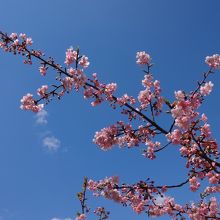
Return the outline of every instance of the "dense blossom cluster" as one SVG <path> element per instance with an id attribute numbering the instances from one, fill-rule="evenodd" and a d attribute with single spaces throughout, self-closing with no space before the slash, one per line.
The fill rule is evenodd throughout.
<path id="1" fill-rule="evenodd" d="M 217 217 L 219 213 L 218 212 L 219 206 L 215 197 L 211 197 L 209 202 L 202 202 L 197 206 L 193 203 L 190 208 L 188 212 L 189 217 L 193 220 L 198 220 L 215 219 L 220 219 Z"/>
<path id="2" fill-rule="evenodd" d="M 150 64 L 151 60 L 151 59 L 150 55 L 145 52 L 146 51 L 140 51 L 142 52 L 137 52 L 136 57 L 137 60 L 136 63 L 141 65 L 145 65 Z"/>
<path id="3" fill-rule="evenodd" d="M 111 149 L 114 145 L 118 145 L 121 147 L 123 147 L 127 145 L 129 148 L 139 146 L 140 144 L 144 144 L 148 147 L 144 151 L 143 155 L 151 159 L 155 159 L 155 154 L 154 154 L 156 150 L 160 149 L 160 142 L 156 141 L 155 143 L 151 140 L 151 136 L 152 138 L 155 136 L 155 132 L 151 129 L 150 125 L 144 126 L 139 126 L 137 130 L 133 129 L 131 124 L 126 124 L 126 123 L 122 121 L 118 121 L 117 124 L 104 128 L 100 131 L 95 134 L 93 141 L 103 150 L 107 150 Z"/>
<path id="4" fill-rule="evenodd" d="M 20 108 L 24 110 L 32 110 L 34 112 L 38 112 L 43 109 L 44 105 L 42 104 L 37 104 L 35 100 L 33 99 L 33 95 L 29 93 L 24 96 L 23 97 L 21 100 L 21 104 Z"/>
<path id="5" fill-rule="evenodd" d="M 75 51 L 72 47 L 68 49 L 67 48 L 66 55 L 65 64 L 69 65 L 73 63 L 73 62 L 77 60 L 77 55 L 78 57 L 77 51 Z"/>
<path id="6" fill-rule="evenodd" d="M 202 95 L 206 96 L 210 94 L 212 90 L 213 84 L 210 80 L 209 82 L 205 83 L 205 85 L 200 87 L 200 91 Z"/>
<path id="7" fill-rule="evenodd" d="M 161 95 L 161 88 L 159 80 L 154 80 L 151 72 L 152 64 L 150 55 L 143 51 L 137 52 L 136 57 L 136 63 L 143 67 L 145 74 L 141 84 L 145 87 L 138 95 L 136 100 L 133 96 L 126 94 L 119 97 L 114 96 L 118 85 L 115 83 L 102 84 L 94 72 L 90 78 L 84 71 L 90 64 L 88 57 L 80 54 L 80 50 L 71 47 L 67 49 L 65 59 L 65 68 L 55 62 L 54 58 L 45 59 L 43 52 L 29 48 L 33 43 L 32 39 L 24 34 L 13 33 L 9 35 L 0 32 L 0 46 L 4 51 L 19 54 L 25 57 L 24 64 L 32 64 L 33 57 L 40 61 L 39 71 L 42 76 L 46 76 L 47 72 L 51 70 L 55 70 L 57 74 L 56 79 L 56 83 L 50 86 L 44 85 L 37 89 L 38 99 L 34 99 L 32 94 L 28 93 L 21 100 L 21 109 L 39 112 L 54 97 L 61 98 L 65 93 L 69 93 L 73 88 L 77 91 L 82 90 L 85 99 L 92 99 L 91 105 L 96 106 L 106 100 L 114 110 L 117 107 L 121 108 L 121 113 L 127 116 L 128 122 L 119 121 L 111 126 L 106 127 L 95 133 L 93 141 L 103 150 L 110 150 L 115 145 L 131 148 L 144 145 L 143 155 L 150 159 L 155 159 L 158 152 L 165 149 L 172 144 L 178 146 L 180 152 L 180 156 L 184 158 L 186 162 L 187 174 L 186 180 L 180 184 L 167 186 L 166 185 L 156 186 L 154 182 L 149 180 L 141 181 L 132 185 L 126 184 L 119 185 L 119 181 L 118 177 L 112 177 L 97 181 L 89 180 L 84 182 L 83 191 L 78 195 L 82 208 L 82 213 L 78 213 L 76 220 L 85 220 L 89 209 L 86 204 L 86 189 L 92 191 L 95 196 L 103 196 L 106 198 L 130 207 L 138 214 L 145 212 L 152 216 L 168 215 L 175 219 L 184 219 L 185 215 L 193 220 L 220 219 L 220 214 L 219 207 L 216 198 L 212 194 L 220 192 L 220 172 L 219 151 L 217 141 L 213 138 L 210 124 L 208 122 L 208 117 L 198 111 L 204 100 L 212 91 L 214 84 L 206 79 L 217 69 L 220 68 L 220 55 L 216 54 L 206 57 L 205 61 L 210 69 L 203 75 L 203 79 L 198 82 L 198 86 L 192 91 L 188 93 L 182 90 L 174 91 L 174 101 L 169 101 Z M 198 191 L 204 185 L 200 183 L 205 179 L 208 185 L 200 195 L 200 200 L 196 203 L 191 203 L 183 205 L 176 204 L 174 198 L 164 195 L 168 190 L 189 184 L 189 189 L 193 192 Z M 94 213 L 102 220 L 107 219 L 109 214 L 103 207 L 98 207 Z M 162 113 L 170 116 L 171 121 L 169 126 L 157 122 Z M 160 142 L 156 138 L 164 136 L 165 145 L 159 138 Z M 136 123 L 131 123 L 136 119 Z"/>
<path id="8" fill-rule="evenodd" d="M 177 219 L 177 215 L 181 217 L 187 213 L 192 220 L 196 220 L 200 219 L 203 220 L 207 219 L 207 216 L 214 219 L 218 217 L 218 210 L 219 206 L 215 197 L 211 197 L 209 202 L 202 201 L 202 202 L 197 204 L 193 203 L 182 206 L 176 203 L 175 202 L 174 198 L 168 197 L 163 194 L 165 188 L 160 186 L 155 186 L 152 182 L 148 182 L 142 181 L 136 184 L 132 185 L 123 184 L 119 187 L 119 181 L 118 177 L 110 177 L 99 181 L 88 180 L 88 189 L 94 193 L 94 196 L 103 196 L 108 199 L 112 200 L 123 205 L 128 205 L 138 214 L 143 212 L 147 212 L 149 216 L 161 216 L 166 214 L 170 215 L 173 219 Z"/>
<path id="9" fill-rule="evenodd" d="M 205 60 L 205 61 L 211 68 L 215 68 L 216 69 L 220 67 L 220 55 L 219 54 L 215 54 L 212 56 L 207 56 Z"/>
<path id="10" fill-rule="evenodd" d="M 117 139 L 116 137 L 118 133 L 118 131 L 117 126 L 113 125 L 113 126 L 105 128 L 103 128 L 100 132 L 96 132 L 94 139 L 94 142 L 102 148 L 100 149 L 107 150 L 111 148 L 111 147 L 117 143 Z"/>
<path id="11" fill-rule="evenodd" d="M 48 86 L 47 85 L 43 85 L 42 87 L 37 90 L 37 94 L 43 98 L 46 98 L 47 94 L 46 96 L 47 89 L 48 91 Z"/>
<path id="12" fill-rule="evenodd" d="M 98 217 L 99 215 L 99 219 L 102 220 L 108 219 L 110 212 L 106 211 L 104 207 L 97 207 L 94 211 L 94 212 Z"/>
<path id="13" fill-rule="evenodd" d="M 153 77 L 152 75 L 148 73 L 148 74 L 144 76 L 144 80 L 142 80 L 142 84 L 145 88 L 145 90 L 139 92 L 138 99 L 141 104 L 140 107 L 141 110 L 146 109 L 150 104 L 155 111 L 157 115 L 163 107 L 164 98 L 160 96 L 161 91 L 160 84 L 161 83 L 157 80 L 153 81 Z"/>

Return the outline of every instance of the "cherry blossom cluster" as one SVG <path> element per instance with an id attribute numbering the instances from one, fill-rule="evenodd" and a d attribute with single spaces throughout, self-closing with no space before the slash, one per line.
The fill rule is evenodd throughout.
<path id="1" fill-rule="evenodd" d="M 1 36 L 0 48 L 1 48 L 6 52 L 11 52 L 14 54 L 21 54 L 26 56 L 26 58 L 24 61 L 25 64 L 32 64 L 32 61 L 30 55 L 26 54 L 26 48 L 34 43 L 31 37 L 27 37 L 26 34 L 22 33 L 18 34 L 17 33 L 13 33 L 8 36 L 5 34 L 1 32 L 0 34 Z"/>
<path id="2" fill-rule="evenodd" d="M 142 65 L 149 65 L 151 61 L 151 58 L 149 54 L 148 54 L 144 51 L 139 51 L 141 52 L 137 52 L 136 57 L 137 60 L 136 63 Z"/>
<path id="3" fill-rule="evenodd" d="M 156 189 L 158 188 L 154 187 L 153 182 L 146 182 L 142 181 L 136 184 L 132 185 L 122 184 L 122 186 L 119 186 L 119 178 L 115 176 L 107 178 L 99 181 L 88 180 L 88 189 L 92 191 L 95 197 L 96 196 L 103 196 L 108 199 L 112 200 L 125 206 L 131 206 L 132 209 L 138 214 L 142 213 L 148 209 L 153 205 L 157 206 L 156 202 L 157 198 L 153 196 L 155 195 L 163 197 L 163 192 L 167 191 L 166 190 L 166 187 L 159 187 L 162 189 Z"/>
<path id="4" fill-rule="evenodd" d="M 21 108 L 27 110 L 31 110 L 35 112 L 40 111 L 44 106 L 44 104 L 38 104 L 40 101 L 45 100 L 47 104 L 50 100 L 52 96 L 62 97 L 65 93 L 71 91 L 73 88 L 77 90 L 84 86 L 87 80 L 83 70 L 89 66 L 88 57 L 79 54 L 79 50 L 74 50 L 71 46 L 66 52 L 65 64 L 69 67 L 63 70 L 61 65 L 55 63 L 51 57 L 47 60 L 43 58 L 44 56 L 43 52 L 35 50 L 31 50 L 27 47 L 33 44 L 32 38 L 26 36 L 25 34 L 21 34 L 13 33 L 9 35 L 0 32 L 1 37 L 0 46 L 3 50 L 7 52 L 11 52 L 15 54 L 20 54 L 25 57 L 24 63 L 28 64 L 32 64 L 33 57 L 39 59 L 41 64 L 39 71 L 42 76 L 45 76 L 50 67 L 57 71 L 57 75 L 56 79 L 59 83 L 59 85 L 53 85 L 52 91 L 51 89 L 49 92 L 48 85 L 43 86 L 37 90 L 37 93 L 40 97 L 40 99 L 33 99 L 33 95 L 29 93 L 22 98 L 21 103 Z M 75 68 L 71 67 L 71 63 L 75 65 Z"/>
<path id="5" fill-rule="evenodd" d="M 160 86 L 160 82 L 157 80 L 153 81 L 153 76 L 149 73 L 144 76 L 144 80 L 142 80 L 142 84 L 145 88 L 145 90 L 141 91 L 140 92 L 138 96 L 138 100 L 140 103 L 140 110 L 146 109 L 149 106 L 154 109 L 157 115 L 161 110 L 163 106 L 164 101 L 163 97 L 160 96 L 161 90 Z"/>
<path id="6" fill-rule="evenodd" d="M 219 153 L 218 146 L 215 140 L 212 138 L 210 126 L 207 122 L 207 118 L 204 113 L 200 118 L 192 116 L 190 123 L 184 128 L 179 126 L 179 128 L 172 131 L 171 133 L 167 134 L 168 139 L 175 145 L 180 145 L 180 150 L 181 156 L 187 158 L 186 166 L 189 170 L 190 168 L 189 173 L 192 177 L 189 182 L 190 182 L 190 187 L 192 191 L 196 191 L 200 186 L 199 180 L 203 180 L 204 178 L 208 178 L 210 184 L 219 184 L 220 178 L 218 168 L 219 170 L 220 165 L 217 161 L 219 157 Z"/>
<path id="7" fill-rule="evenodd" d="M 205 60 L 205 62 L 212 68 L 216 68 L 214 69 L 220 68 L 220 55 L 219 54 L 215 54 L 212 56 L 207 56 Z"/>
<path id="8" fill-rule="evenodd" d="M 203 197 L 206 197 L 212 194 L 216 193 L 220 193 L 220 186 L 210 186 L 206 187 L 206 188 L 202 194 L 201 192 L 201 196 Z"/>
<path id="9" fill-rule="evenodd" d="M 44 106 L 43 104 L 37 104 L 37 102 L 33 99 L 33 95 L 29 93 L 28 94 L 24 96 L 21 100 L 21 104 L 20 108 L 26 110 L 32 110 L 34 112 L 38 112 L 42 110 Z"/>
<path id="10" fill-rule="evenodd" d="M 84 73 L 83 69 L 88 67 L 89 65 L 88 57 L 79 54 L 79 49 L 74 50 L 72 47 L 68 48 L 66 52 L 65 63 L 68 67 L 63 69 L 62 66 L 55 62 L 53 58 L 45 59 L 44 57 L 44 53 L 38 50 L 33 50 L 27 49 L 31 42 L 18 44 L 14 48 L 14 39 L 7 35 L 2 32 L 0 34 L 2 39 L 1 46 L 5 51 L 12 52 L 16 54 L 21 50 L 22 51 L 21 55 L 27 57 L 28 61 L 26 59 L 25 63 L 32 63 L 32 58 L 35 58 L 39 60 L 41 64 L 39 71 L 42 76 L 45 76 L 48 70 L 51 69 L 55 70 L 57 73 L 56 81 L 57 80 L 61 83 L 58 85 L 51 85 L 54 87 L 50 92 L 49 90 L 45 93 L 44 97 L 35 100 L 36 103 L 45 100 L 47 104 L 54 95 L 59 99 L 67 92 L 71 91 L 73 87 L 78 91 L 80 88 L 84 88 L 84 99 L 93 98 L 92 106 L 99 104 L 105 100 L 109 101 L 112 107 L 115 108 L 115 104 L 118 104 L 120 106 L 124 106 L 128 109 L 123 109 L 122 112 L 123 114 L 127 114 L 130 120 L 138 115 L 145 120 L 149 120 L 150 119 L 143 115 L 139 109 L 132 107 L 136 102 L 134 98 L 125 94 L 121 97 L 116 98 L 113 94 L 117 88 L 116 83 L 104 84 L 98 81 L 97 74 L 92 74 L 92 79 L 88 79 Z M 150 56 L 144 52 L 140 52 L 137 56 L 141 60 L 140 64 L 147 64 L 148 68 L 150 68 Z M 159 91 L 159 83 L 155 81 L 155 86 L 158 94 Z M 155 109 L 157 105 L 161 105 L 159 103 L 153 103 L 151 107 Z M 74 64 L 74 67 L 70 66 Z"/>
<path id="11" fill-rule="evenodd" d="M 127 145 L 129 148 L 139 146 L 140 144 L 144 144 L 148 147 L 144 151 L 143 155 L 151 159 L 155 159 L 155 154 L 153 153 L 159 149 L 160 149 L 161 144 L 157 140 L 155 143 L 150 139 L 155 136 L 155 132 L 154 131 L 149 124 L 145 126 L 139 126 L 138 129 L 133 129 L 131 124 L 126 124 L 126 123 L 122 121 L 118 121 L 117 124 L 104 128 L 100 131 L 95 134 L 93 141 L 103 150 L 107 150 L 111 149 L 114 145 L 118 145 L 121 147 L 123 147 Z"/>
<path id="12" fill-rule="evenodd" d="M 113 102 L 115 101 L 114 98 L 113 94 L 116 90 L 117 89 L 117 85 L 116 83 L 104 84 L 99 81 L 96 73 L 93 73 L 92 75 L 92 79 L 91 79 L 88 81 L 92 84 L 87 86 L 86 85 L 84 92 L 84 98 L 87 99 L 92 98 L 95 100 L 91 102 L 91 104 L 92 106 L 96 106 L 106 100 Z"/>
<path id="13" fill-rule="evenodd" d="M 56 82 L 50 86 L 44 85 L 37 89 L 38 99 L 34 99 L 33 95 L 29 93 L 24 96 L 21 100 L 21 109 L 38 112 L 55 97 L 59 99 L 65 94 L 70 92 L 74 89 L 77 91 L 82 90 L 85 99 L 91 99 L 91 105 L 96 106 L 104 102 L 108 102 L 113 109 L 117 107 L 121 108 L 121 113 L 127 116 L 128 122 L 118 121 L 116 124 L 106 127 L 95 133 L 93 141 L 103 150 L 110 150 L 116 145 L 122 148 L 126 146 L 129 148 L 146 145 L 143 151 L 144 156 L 151 159 L 155 159 L 158 152 L 165 149 L 172 144 L 179 147 L 180 156 L 186 159 L 187 176 L 187 180 L 181 184 L 168 186 L 156 186 L 152 180 L 140 181 L 134 185 L 125 184 L 119 185 L 119 181 L 118 177 L 110 177 L 99 181 L 87 180 L 84 181 L 83 190 L 78 196 L 82 208 L 81 212 L 77 214 L 76 220 L 85 220 L 87 214 L 90 210 L 86 204 L 86 189 L 91 190 L 95 196 L 101 196 L 119 203 L 125 206 L 129 206 L 138 214 L 145 212 L 152 216 L 170 215 L 174 219 L 181 218 L 185 215 L 194 220 L 201 219 L 219 219 L 219 209 L 217 201 L 215 197 L 208 197 L 215 193 L 219 193 L 220 175 L 219 149 L 217 142 L 212 135 L 211 127 L 205 114 L 200 114 L 199 108 L 203 103 L 204 99 L 211 93 L 214 85 L 208 78 L 215 70 L 220 68 L 220 55 L 216 54 L 206 57 L 205 62 L 209 67 L 209 71 L 205 72 L 202 79 L 194 90 L 188 93 L 182 90 L 174 91 L 174 101 L 167 100 L 161 93 L 162 92 L 159 80 L 154 80 L 151 71 L 153 65 L 151 56 L 144 51 L 137 52 L 136 57 L 136 63 L 142 67 L 145 75 L 142 83 L 144 90 L 140 91 L 136 98 L 127 94 L 117 97 L 115 94 L 117 90 L 117 83 L 101 83 L 96 73 L 92 73 L 90 78 L 85 70 L 90 64 L 89 57 L 80 54 L 80 50 L 71 47 L 66 50 L 64 62 L 65 67 L 57 63 L 50 57 L 46 59 L 44 53 L 38 50 L 28 49 L 33 43 L 32 38 L 28 37 L 24 34 L 13 33 L 8 35 L 0 31 L 0 46 L 4 51 L 22 55 L 24 58 L 24 64 L 32 64 L 35 57 L 40 63 L 38 71 L 42 76 L 46 76 L 48 72 L 52 70 L 56 72 Z M 181 187 L 188 183 L 190 191 L 195 192 L 201 188 L 201 181 L 205 180 L 208 185 L 202 194 L 199 203 L 194 203 L 182 205 L 176 204 L 174 198 L 165 195 L 166 190 Z M 109 214 L 103 207 L 98 207 L 94 212 L 101 220 L 107 219 Z M 169 125 L 158 122 L 161 114 L 169 115 L 171 121 Z M 167 143 L 162 145 L 156 138 L 164 136 Z M 132 123 L 136 119 L 135 128 Z"/>
<path id="14" fill-rule="evenodd" d="M 178 219 L 178 216 L 183 218 L 184 215 L 188 215 L 191 219 L 195 220 L 200 219 L 204 220 L 208 218 L 208 217 L 217 219 L 219 214 L 218 205 L 217 201 L 215 197 L 211 197 L 209 202 L 202 201 L 197 204 L 193 203 L 182 206 L 174 202 L 174 198 L 169 197 L 164 194 L 167 190 L 168 186 L 155 186 L 153 181 L 142 181 L 136 184 L 131 185 L 123 184 L 119 187 L 119 181 L 118 177 L 110 177 L 99 181 L 88 180 L 88 189 L 92 191 L 95 196 L 103 196 L 106 198 L 122 204 L 124 206 L 129 206 L 138 214 L 145 212 L 150 216 L 159 217 L 157 216 L 168 215 L 174 219 Z M 169 188 L 176 187 L 174 186 L 169 186 Z"/>
<path id="15" fill-rule="evenodd" d="M 192 220 L 196 220 L 201 219 L 201 220 L 212 219 L 219 219 L 219 206 L 217 201 L 215 197 L 211 197 L 209 202 L 205 203 L 207 202 L 203 201 L 197 205 L 193 203 L 188 209 L 188 215 Z"/>
<path id="16" fill-rule="evenodd" d="M 104 220 L 109 218 L 109 216 L 110 212 L 106 211 L 104 207 L 97 207 L 94 211 L 94 212 L 99 218 L 99 220 Z"/>
<path id="17" fill-rule="evenodd" d="M 99 217 L 99 220 L 104 220 L 109 218 L 109 216 L 110 212 L 105 210 L 105 208 L 103 207 L 98 207 L 93 211 L 95 215 Z M 82 213 L 84 214 L 80 214 L 80 212 L 75 219 L 76 220 L 86 220 L 86 214 Z"/>

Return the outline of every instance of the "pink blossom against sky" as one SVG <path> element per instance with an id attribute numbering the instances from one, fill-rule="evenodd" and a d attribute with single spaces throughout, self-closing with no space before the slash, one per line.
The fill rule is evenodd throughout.
<path id="1" fill-rule="evenodd" d="M 126 120 L 118 111 L 114 111 L 106 105 L 99 106 L 92 108 L 90 102 L 83 99 L 81 94 L 74 92 L 66 96 L 60 101 L 54 101 L 45 107 L 46 113 L 37 116 L 20 110 L 19 106 L 21 97 L 29 92 L 34 94 L 40 86 L 54 81 L 54 73 L 43 68 L 39 69 L 39 65 L 28 66 L 22 64 L 22 59 L 0 51 L 2 108 L 0 108 L 1 122 L 0 172 L 1 176 L 0 193 L 0 215 L 5 220 L 28 220 L 75 219 L 75 213 L 80 210 L 80 206 L 74 195 L 80 190 L 84 175 L 94 179 L 100 179 L 110 176 L 120 175 L 121 181 L 131 183 L 151 176 L 159 184 L 181 182 L 185 177 L 184 161 L 179 158 L 179 149 L 168 149 L 153 161 L 145 159 L 138 148 L 126 149 L 115 148 L 110 151 L 102 151 L 92 141 L 95 133 L 119 120 Z M 180 91 L 193 89 L 207 67 L 205 60 L 206 56 L 220 53 L 219 11 L 220 5 L 219 0 L 197 2 L 188 0 L 180 2 L 173 0 L 162 1 L 142 0 L 135 1 L 115 0 L 106 2 L 101 0 L 69 1 L 33 1 L 22 0 L 18 1 L 2 1 L 0 18 L 2 22 L 1 29 L 9 33 L 15 32 L 24 33 L 33 38 L 35 49 L 42 49 L 49 56 L 53 56 L 60 64 L 64 65 L 66 54 L 66 49 L 80 46 L 81 52 L 90 58 L 83 57 L 81 63 L 87 73 L 97 73 L 102 82 L 111 83 L 108 88 L 111 92 L 117 86 L 117 94 L 120 98 L 124 93 L 141 99 L 147 92 L 142 84 L 144 74 L 141 70 L 141 66 L 136 64 L 136 51 L 145 51 L 150 54 L 153 67 L 154 80 L 159 80 L 161 85 L 156 82 L 154 86 L 161 87 L 163 95 L 172 100 L 176 97 L 181 100 L 183 95 Z M 208 84 L 201 90 L 207 95 L 212 90 L 200 110 L 208 117 L 208 121 L 203 130 L 204 134 L 209 135 L 209 124 L 211 124 L 213 136 L 219 141 L 219 113 L 220 76 L 218 72 L 209 79 L 215 85 Z M 137 216 L 130 210 L 103 199 L 90 201 L 95 207 L 106 204 L 111 212 L 110 219 L 114 220 L 123 219 L 146 219 L 144 215 Z M 170 195 L 178 198 L 178 203 L 190 200 L 195 201 L 197 197 L 195 193 L 187 193 L 189 186 L 196 190 L 198 186 L 196 179 L 192 179 L 190 184 L 181 190 L 175 191 Z M 178 131 L 171 136 L 178 142 Z M 43 95 L 46 87 L 39 89 L 39 95 Z M 66 62 L 70 63 L 75 56 L 70 56 Z M 162 118 L 163 124 L 167 124 L 167 118 Z M 215 177 L 211 175 L 209 181 L 215 181 Z M 144 57 L 145 63 L 150 57 Z M 105 148 L 109 147 L 109 143 L 105 143 Z M 146 78 L 143 84 L 148 83 Z M 214 61 L 209 58 L 209 63 Z"/>

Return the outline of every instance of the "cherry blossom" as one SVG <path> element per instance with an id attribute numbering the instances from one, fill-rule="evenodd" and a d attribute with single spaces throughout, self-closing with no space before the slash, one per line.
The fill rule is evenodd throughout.
<path id="1" fill-rule="evenodd" d="M 40 74 L 43 76 L 47 75 L 46 74 L 47 68 L 44 66 L 40 66 L 39 69 Z"/>
<path id="2" fill-rule="evenodd" d="M 212 90 L 213 86 L 213 83 L 210 81 L 204 84 L 206 85 L 202 86 L 201 85 L 200 91 L 202 95 L 206 96 L 210 94 Z"/>
<path id="3" fill-rule="evenodd" d="M 30 110 L 34 112 L 38 112 L 43 109 L 44 105 L 42 104 L 37 104 L 35 100 L 33 99 L 33 95 L 29 93 L 24 96 L 23 97 L 21 100 L 21 104 L 20 108 L 24 110 Z"/>
<path id="4" fill-rule="evenodd" d="M 115 126 L 110 126 L 112 127 L 103 128 L 100 132 L 96 132 L 95 136 L 93 140 L 95 143 L 101 147 L 101 149 L 106 150 L 110 149 L 115 143 L 116 145 L 116 140 L 115 136 L 117 135 L 117 127 Z"/>
<path id="5" fill-rule="evenodd" d="M 43 85 L 42 87 L 37 90 L 37 94 L 42 97 L 43 97 L 43 98 L 47 96 L 46 93 L 48 89 L 48 86 L 47 85 Z"/>
<path id="6" fill-rule="evenodd" d="M 190 187 L 190 188 L 192 191 L 196 191 L 200 186 L 200 184 L 195 176 L 193 176 L 193 177 L 189 179 Z"/>
<path id="7" fill-rule="evenodd" d="M 84 55 L 80 58 L 79 63 L 83 68 L 87 68 L 89 66 L 90 62 L 88 61 L 88 57 L 87 57 Z"/>
<path id="8" fill-rule="evenodd" d="M 73 48 L 71 47 L 68 49 L 67 49 L 66 53 L 65 64 L 69 65 L 73 63 L 75 60 L 76 62 L 77 56 L 77 51 L 73 50 Z"/>
<path id="9" fill-rule="evenodd" d="M 33 94 L 27 93 L 21 100 L 21 109 L 38 112 L 54 98 L 61 99 L 63 95 L 70 92 L 74 89 L 82 92 L 85 99 L 91 99 L 91 105 L 96 106 L 106 101 L 112 109 L 120 109 L 121 114 L 127 117 L 125 121 L 118 121 L 114 124 L 103 128 L 95 133 L 93 141 L 100 149 L 107 151 L 117 145 L 121 148 L 142 148 L 142 154 L 145 158 L 156 159 L 158 153 L 173 145 L 179 150 L 179 155 L 184 159 L 187 172 L 185 180 L 177 184 L 169 185 L 164 184 L 158 185 L 149 178 L 130 184 L 124 183 L 120 185 L 118 176 L 107 177 L 98 181 L 85 179 L 83 185 L 83 191 L 77 194 L 83 210 L 77 215 L 76 220 L 84 220 L 91 209 L 87 206 L 87 190 L 92 192 L 95 197 L 101 196 L 124 206 L 129 206 L 137 214 L 146 213 L 150 216 L 156 217 L 168 214 L 173 219 L 189 217 L 193 220 L 202 219 L 219 219 L 219 207 L 216 199 L 212 194 L 220 192 L 220 176 L 219 147 L 211 132 L 211 127 L 205 114 L 200 114 L 199 109 L 205 99 L 212 91 L 214 84 L 207 79 L 216 69 L 220 68 L 220 55 L 207 56 L 205 61 L 209 67 L 193 91 L 176 90 L 173 99 L 167 100 L 162 92 L 160 81 L 153 79 L 151 57 L 145 51 L 137 52 L 136 57 L 136 63 L 142 65 L 144 76 L 141 82 L 144 89 L 139 92 L 137 98 L 127 94 L 116 96 L 118 85 L 114 83 L 104 83 L 100 81 L 96 73 L 88 74 L 86 68 L 90 65 L 89 58 L 81 53 L 80 49 L 75 50 L 71 47 L 66 50 L 65 63 L 67 67 L 63 67 L 50 57 L 47 59 L 42 51 L 29 48 L 33 43 L 32 38 L 22 34 L 13 33 L 8 35 L 0 31 L 0 46 L 4 51 L 23 56 L 25 64 L 32 64 L 35 59 L 39 61 L 39 73 L 45 77 L 47 70 L 56 71 L 56 83 L 50 86 L 44 85 L 37 89 L 38 99 L 34 99 Z M 201 191 L 200 197 L 197 202 L 182 204 L 176 203 L 174 198 L 169 196 L 170 190 L 174 190 L 187 184 L 192 192 Z M 101 205 L 93 212 L 102 220 L 107 219 L 109 214 Z M 160 121 L 160 115 L 168 118 L 166 122 Z"/>
<path id="10" fill-rule="evenodd" d="M 205 61 L 210 67 L 215 68 L 219 68 L 220 66 L 220 55 L 219 54 L 215 54 L 211 56 L 207 56 L 205 60 Z"/>
<path id="11" fill-rule="evenodd" d="M 136 57 L 137 60 L 136 63 L 142 65 L 150 64 L 151 59 L 150 55 L 145 52 L 146 51 L 140 51 L 142 52 L 137 52 Z"/>

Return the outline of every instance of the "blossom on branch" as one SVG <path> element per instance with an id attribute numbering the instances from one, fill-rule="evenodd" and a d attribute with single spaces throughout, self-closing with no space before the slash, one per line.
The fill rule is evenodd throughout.
<path id="1" fill-rule="evenodd" d="M 212 136 L 211 127 L 205 114 L 200 114 L 198 109 L 202 104 L 206 96 L 210 94 L 213 88 L 213 83 L 207 80 L 209 76 L 213 73 L 215 69 L 220 68 L 220 55 L 207 56 L 205 61 L 210 67 L 208 71 L 203 74 L 202 80 L 198 82 L 197 87 L 192 91 L 188 91 L 178 90 L 174 92 L 174 100 L 168 100 L 162 95 L 160 81 L 154 80 L 151 71 L 151 56 L 144 51 L 137 52 L 136 57 L 136 63 L 140 65 L 144 65 L 144 78 L 142 82 L 144 89 L 140 91 L 137 98 L 140 103 L 136 103 L 136 99 L 132 96 L 125 94 L 118 97 L 115 95 L 117 88 L 117 83 L 104 83 L 99 80 L 96 73 L 91 74 L 91 79 L 85 70 L 90 64 L 88 57 L 80 54 L 80 49 L 68 48 L 66 52 L 65 63 L 68 66 L 64 68 L 60 65 L 52 58 L 45 59 L 43 52 L 28 48 L 33 43 L 32 38 L 28 37 L 24 34 L 13 33 L 9 35 L 0 32 L 0 47 L 6 52 L 10 52 L 14 54 L 19 54 L 25 58 L 24 63 L 31 64 L 36 58 L 40 64 L 39 70 L 41 75 L 45 76 L 48 69 L 55 70 L 56 74 L 56 83 L 50 86 L 44 85 L 37 89 L 38 99 L 34 99 L 32 94 L 28 93 L 21 100 L 21 109 L 37 112 L 43 109 L 44 104 L 38 104 L 42 102 L 49 103 L 55 96 L 59 99 L 65 94 L 70 92 L 73 89 L 77 90 L 82 90 L 85 99 L 92 99 L 91 103 L 93 107 L 106 101 L 113 109 L 120 108 L 123 115 L 126 115 L 128 122 L 119 121 L 111 126 L 106 127 L 95 133 L 93 141 L 103 150 L 107 150 L 112 149 L 115 144 L 120 147 L 135 148 L 144 145 L 143 155 L 150 159 L 155 159 L 157 153 L 166 149 L 170 144 L 178 146 L 181 157 L 185 159 L 185 166 L 187 170 L 186 180 L 180 184 L 168 185 L 155 185 L 155 182 L 149 179 L 132 184 L 128 184 L 124 183 L 120 185 L 118 177 L 111 177 L 98 181 L 89 180 L 85 179 L 82 192 L 78 195 L 82 208 L 82 213 L 79 213 L 75 220 L 85 220 L 85 214 L 90 210 L 85 203 L 87 201 L 86 194 L 86 189 L 92 191 L 95 196 L 102 196 L 125 206 L 129 206 L 138 214 L 145 212 L 150 216 L 155 216 L 168 215 L 176 220 L 179 216 L 182 220 L 186 215 L 193 220 L 218 219 L 220 214 L 218 204 L 215 197 L 210 197 L 212 193 L 220 193 L 220 177 L 219 148 L 217 142 Z M 203 186 L 202 182 L 204 179 L 208 185 L 201 194 L 200 199 L 197 203 L 187 203 L 184 205 L 177 204 L 173 198 L 165 195 L 170 189 L 174 189 L 182 186 L 188 184 L 191 191 L 195 192 Z M 94 211 L 100 220 L 108 219 L 108 214 L 103 207 L 99 207 Z M 161 114 L 170 116 L 170 124 L 161 122 L 158 116 Z"/>
<path id="2" fill-rule="evenodd" d="M 73 50 L 73 48 L 71 47 L 68 49 L 67 49 L 66 53 L 65 64 L 68 65 L 72 64 L 73 62 L 77 60 L 77 53 L 78 55 L 77 51 Z"/>
<path id="3" fill-rule="evenodd" d="M 210 80 L 209 82 L 205 83 L 205 85 L 200 87 L 200 91 L 202 95 L 206 96 L 210 94 L 214 85 Z"/>
<path id="4" fill-rule="evenodd" d="M 23 97 L 21 100 L 21 104 L 20 108 L 24 110 L 30 110 L 34 112 L 38 112 L 43 109 L 44 105 L 42 104 L 37 104 L 35 100 L 33 99 L 33 95 L 29 93 L 24 96 Z"/>
<path id="5" fill-rule="evenodd" d="M 136 55 L 136 59 L 137 59 L 136 63 L 142 65 L 149 65 L 151 61 L 151 59 L 150 55 L 145 52 L 146 51 L 140 51 L 142 52 L 137 52 Z"/>
<path id="6" fill-rule="evenodd" d="M 207 56 L 205 60 L 205 61 L 211 68 L 215 68 L 216 69 L 220 67 L 220 55 L 219 54 L 215 54 L 211 56 Z"/>

